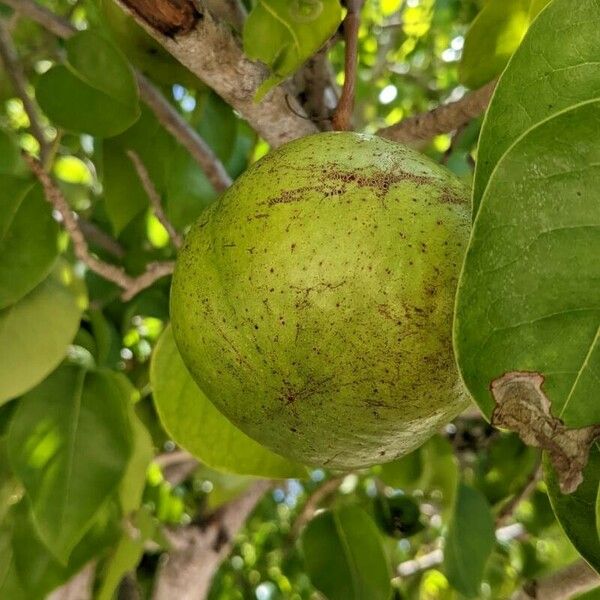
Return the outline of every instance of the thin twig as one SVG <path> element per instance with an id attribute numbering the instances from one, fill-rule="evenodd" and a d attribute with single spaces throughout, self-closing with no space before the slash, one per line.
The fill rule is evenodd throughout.
<path id="1" fill-rule="evenodd" d="M 161 197 L 153 182 L 145 165 L 137 153 L 132 150 L 128 150 L 127 154 L 133 164 L 139 179 L 150 201 L 154 214 L 165 229 L 176 248 L 180 248 L 182 243 L 182 238 L 173 225 L 167 217 L 163 209 Z"/>
<path id="2" fill-rule="evenodd" d="M 123 291 L 122 296 L 123 300 L 127 301 L 144 289 L 151 286 L 155 281 L 172 273 L 174 268 L 174 262 L 149 263 L 145 272 L 135 278 L 128 275 L 123 268 L 100 260 L 90 253 L 87 241 L 79 225 L 77 217 L 71 210 L 63 194 L 39 161 L 30 155 L 23 153 L 23 158 L 42 185 L 46 198 L 60 215 L 63 226 L 71 238 L 76 257 L 89 267 L 88 268 L 105 279 L 118 285 Z"/>
<path id="3" fill-rule="evenodd" d="M 62 38 L 68 38 L 78 30 L 67 20 L 62 17 L 55 14 L 34 0 L 2 0 L 2 3 L 7 5 L 12 8 L 18 13 L 30 18 L 55 35 Z"/>
<path id="4" fill-rule="evenodd" d="M 161 124 L 185 147 L 204 173 L 216 192 L 221 193 L 231 185 L 232 181 L 224 166 L 208 145 L 192 127 L 186 123 L 184 119 L 151 82 L 140 73 L 136 72 L 136 78 L 140 91 L 141 98 L 153 112 Z"/>
<path id="5" fill-rule="evenodd" d="M 140 73 L 134 70 L 140 93 L 140 97 L 156 116 L 158 120 L 188 151 L 203 171 L 217 192 L 221 192 L 231 185 L 231 180 L 222 164 L 205 142 L 147 78 Z M 77 32 L 76 28 L 67 20 L 53 13 L 33 0 L 1 0 L 19 13 L 35 21 L 60 38 L 68 38 Z"/>
<path id="6" fill-rule="evenodd" d="M 444 557 L 442 548 L 436 548 L 427 553 L 410 560 L 404 561 L 398 565 L 396 570 L 399 576 L 404 577 L 408 577 L 443 563 Z M 494 536 L 498 541 L 505 543 L 522 537 L 525 533 L 523 526 L 519 523 L 497 528 Z"/>
<path id="7" fill-rule="evenodd" d="M 94 223 L 91 222 L 80 216 L 79 215 L 78 222 L 79 227 L 88 241 L 104 250 L 116 258 L 121 259 L 125 258 L 125 250 L 118 241 L 113 238 Z"/>
<path id="8" fill-rule="evenodd" d="M 492 96 L 497 81 L 494 80 L 481 88 L 467 94 L 458 101 L 439 106 L 430 111 L 409 117 L 396 124 L 379 130 L 377 135 L 396 141 L 408 143 L 430 140 L 437 135 L 453 131 L 468 123 L 486 110 Z"/>
<path id="9" fill-rule="evenodd" d="M 174 486 L 178 485 L 182 482 L 198 468 L 199 462 L 192 456 L 187 451 L 177 450 L 172 452 L 162 453 L 155 457 L 154 461 L 161 469 L 165 478 L 170 484 Z"/>
<path id="10" fill-rule="evenodd" d="M 297 517 L 293 524 L 291 531 L 291 535 L 294 540 L 297 537 L 305 525 L 312 519 L 320 504 L 328 497 L 335 493 L 343 481 L 346 476 L 336 476 L 326 481 L 313 492 L 306 502 L 302 510 Z"/>
<path id="11" fill-rule="evenodd" d="M 345 64 L 344 69 L 345 75 L 342 93 L 332 119 L 333 130 L 342 131 L 351 129 L 351 122 L 354 105 L 355 90 L 357 73 L 358 57 L 358 34 L 360 23 L 360 11 L 364 0 L 347 0 L 347 12 L 343 25 L 344 29 L 345 47 Z"/>
<path id="12" fill-rule="evenodd" d="M 523 486 L 509 501 L 504 504 L 496 516 L 496 526 L 500 526 L 505 525 L 519 505 L 522 502 L 530 496 L 536 488 L 542 476 L 542 471 L 539 459 L 536 466 L 532 471 Z"/>
<path id="13" fill-rule="evenodd" d="M 40 112 L 34 100 L 27 92 L 27 81 L 22 66 L 8 30 L 2 19 L 0 19 L 0 56 L 15 90 L 16 93 L 23 103 L 23 107 L 28 117 L 31 132 L 40 145 L 40 156 L 44 164 L 46 164 L 50 146 L 45 136 L 43 128 L 40 121 Z"/>

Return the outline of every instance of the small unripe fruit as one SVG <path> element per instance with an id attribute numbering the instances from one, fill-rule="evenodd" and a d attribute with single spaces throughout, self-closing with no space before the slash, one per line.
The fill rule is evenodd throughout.
<path id="1" fill-rule="evenodd" d="M 467 399 L 456 369 L 450 340 L 455 289 L 470 226 L 468 191 L 450 172 L 411 149 L 377 137 L 350 133 L 322 133 L 291 142 L 250 167 L 192 228 L 179 255 L 172 285 L 171 312 L 174 336 L 187 367 L 202 390 L 231 421 L 251 437 L 280 454 L 304 463 L 339 468 L 356 468 L 397 458 L 418 446 L 465 407 Z"/>

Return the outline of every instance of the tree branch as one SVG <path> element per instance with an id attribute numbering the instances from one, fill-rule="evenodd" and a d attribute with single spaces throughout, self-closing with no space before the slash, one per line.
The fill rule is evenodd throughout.
<path id="1" fill-rule="evenodd" d="M 91 254 L 85 237 L 79 226 L 77 217 L 71 210 L 65 198 L 60 190 L 38 160 L 24 153 L 23 158 L 42 185 L 46 198 L 60 215 L 63 226 L 71 238 L 76 257 L 97 274 L 121 287 L 123 291 L 122 297 L 125 302 L 144 289 L 150 286 L 157 280 L 172 273 L 174 266 L 174 262 L 152 263 L 147 266 L 145 272 L 135 278 L 128 275 L 123 268 L 100 260 Z"/>
<path id="2" fill-rule="evenodd" d="M 295 98 L 291 99 L 291 110 L 286 101 L 286 95 L 290 95 L 286 85 L 280 85 L 270 91 L 260 103 L 254 101 L 255 93 L 267 74 L 265 67 L 246 58 L 236 36 L 227 25 L 216 20 L 200 0 L 181 0 L 176 5 L 168 0 L 115 0 L 124 10 L 171 54 L 243 116 L 250 124 L 271 146 L 276 147 L 295 138 L 317 132 L 317 128 L 313 123 L 302 116 L 302 110 Z M 163 19 L 163 9 L 168 9 L 170 13 L 169 19 Z M 171 16 L 178 6 L 180 15 Z"/>
<path id="3" fill-rule="evenodd" d="M 444 557 L 442 548 L 435 548 L 434 550 L 410 560 L 405 561 L 399 564 L 397 568 L 398 575 L 402 577 L 408 577 L 435 566 L 443 563 Z M 495 533 L 497 541 L 505 542 L 516 539 L 522 536 L 526 532 L 520 523 L 514 524 L 498 528 Z"/>
<path id="4" fill-rule="evenodd" d="M 539 459 L 537 464 L 530 474 L 521 490 L 517 493 L 501 508 L 496 517 L 496 526 L 500 526 L 505 525 L 507 521 L 511 518 L 514 512 L 521 502 L 525 500 L 532 494 L 536 487 L 542 476 L 542 471 Z"/>
<path id="5" fill-rule="evenodd" d="M 513 600 L 567 600 L 576 595 L 594 588 L 600 585 L 600 576 L 582 559 L 566 567 L 539 580 L 534 580 L 524 585 L 522 590 L 513 596 Z"/>
<path id="6" fill-rule="evenodd" d="M 29 121 L 31 133 L 39 143 L 42 162 L 46 162 L 50 150 L 50 146 L 45 136 L 43 127 L 40 122 L 40 112 L 33 98 L 30 97 L 27 91 L 27 82 L 18 55 L 14 46 L 9 32 L 3 20 L 4 19 L 0 19 L 0 57 L 5 66 L 7 72 L 17 95 L 21 100 Z"/>
<path id="7" fill-rule="evenodd" d="M 331 116 L 337 105 L 339 96 L 339 91 L 335 81 L 335 75 L 331 64 L 327 56 L 329 45 L 334 38 L 332 38 L 329 43 L 312 57 L 305 64 L 293 77 L 293 86 L 296 91 L 296 95 L 309 118 L 322 130 L 332 130 Z"/>
<path id="8" fill-rule="evenodd" d="M 188 151 L 203 171 L 217 192 L 222 192 L 231 184 L 231 180 L 224 167 L 206 143 L 146 77 L 134 70 L 140 93 L 140 97 L 156 116 L 158 120 Z M 35 21 L 49 31 L 61 38 L 67 38 L 73 35 L 77 31 L 70 22 L 53 13 L 33 0 L 1 0 L 19 13 Z"/>
<path id="9" fill-rule="evenodd" d="M 165 534 L 172 545 L 172 549 L 159 569 L 152 600 L 204 600 L 209 592 L 212 579 L 222 560 L 227 556 L 234 544 L 234 538 L 258 502 L 271 485 L 270 481 L 258 481 L 246 492 L 217 511 L 205 526 L 188 526 Z"/>
<path id="10" fill-rule="evenodd" d="M 302 510 L 294 521 L 291 531 L 291 535 L 292 539 L 297 538 L 304 526 L 312 519 L 320 504 L 328 497 L 335 493 L 343 481 L 346 475 L 333 477 L 326 481 L 313 492 L 307 500 Z"/>
<path id="11" fill-rule="evenodd" d="M 182 238 L 165 214 L 162 204 L 161 197 L 152 181 L 147 169 L 137 153 L 132 150 L 128 150 L 127 154 L 133 164 L 139 179 L 150 201 L 154 214 L 165 229 L 176 248 L 180 248 L 182 244 Z"/>
<path id="12" fill-rule="evenodd" d="M 160 467 L 163 472 L 164 477 L 171 485 L 175 486 L 181 483 L 198 468 L 200 463 L 186 451 L 179 450 L 174 452 L 163 453 L 155 457 L 154 462 Z"/>
<path id="13" fill-rule="evenodd" d="M 136 71 L 136 77 L 142 99 L 153 112 L 159 121 L 187 150 L 203 171 L 216 192 L 221 193 L 231 185 L 232 181 L 224 166 L 208 145 L 192 127 L 186 123 L 184 119 L 150 81 L 140 73 Z"/>
<path id="14" fill-rule="evenodd" d="M 98 246 L 116 258 L 121 259 L 125 258 L 125 251 L 119 242 L 106 233 L 95 224 L 80 216 L 79 215 L 78 222 L 79 227 L 88 241 Z"/>
<path id="15" fill-rule="evenodd" d="M 492 96 L 497 81 L 494 80 L 481 88 L 467 94 L 458 101 L 439 106 L 430 111 L 409 117 L 394 125 L 378 130 L 378 135 L 395 141 L 407 143 L 423 141 L 427 141 L 439 134 L 448 133 L 457 129 L 466 124 L 483 113 L 486 109 Z"/>
<path id="16" fill-rule="evenodd" d="M 345 75 L 342 93 L 332 119 L 333 130 L 344 131 L 350 129 L 354 105 L 355 89 L 357 73 L 358 57 L 358 35 L 360 24 L 360 11 L 362 6 L 363 0 L 347 0 L 347 13 L 343 23 L 345 44 Z"/>

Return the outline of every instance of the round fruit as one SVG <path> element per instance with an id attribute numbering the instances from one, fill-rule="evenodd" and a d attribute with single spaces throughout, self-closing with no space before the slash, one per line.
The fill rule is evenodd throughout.
<path id="1" fill-rule="evenodd" d="M 451 173 L 411 149 L 377 137 L 350 133 L 323 133 L 293 141 L 253 164 L 192 228 L 179 255 L 172 284 L 171 312 L 174 335 L 185 364 L 200 387 L 221 411 L 244 432 L 277 453 L 304 463 L 339 468 L 356 468 L 397 458 L 418 446 L 463 409 L 468 399 L 457 375 L 450 341 L 455 288 L 470 226 L 468 191 Z"/>

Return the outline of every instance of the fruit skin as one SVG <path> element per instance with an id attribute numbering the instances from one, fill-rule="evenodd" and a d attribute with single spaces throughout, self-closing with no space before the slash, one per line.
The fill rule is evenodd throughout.
<path id="1" fill-rule="evenodd" d="M 171 314 L 175 341 L 193 378 L 217 407 L 240 429 L 277 453 L 304 463 L 342 469 L 357 468 L 394 459 L 415 449 L 466 406 L 468 399 L 457 374 L 450 340 L 455 289 L 470 226 L 468 190 L 448 171 L 413 150 L 378 137 L 349 133 L 321 133 L 290 142 L 250 167 L 220 199 L 205 211 L 189 232 L 178 258 L 172 285 Z"/>

